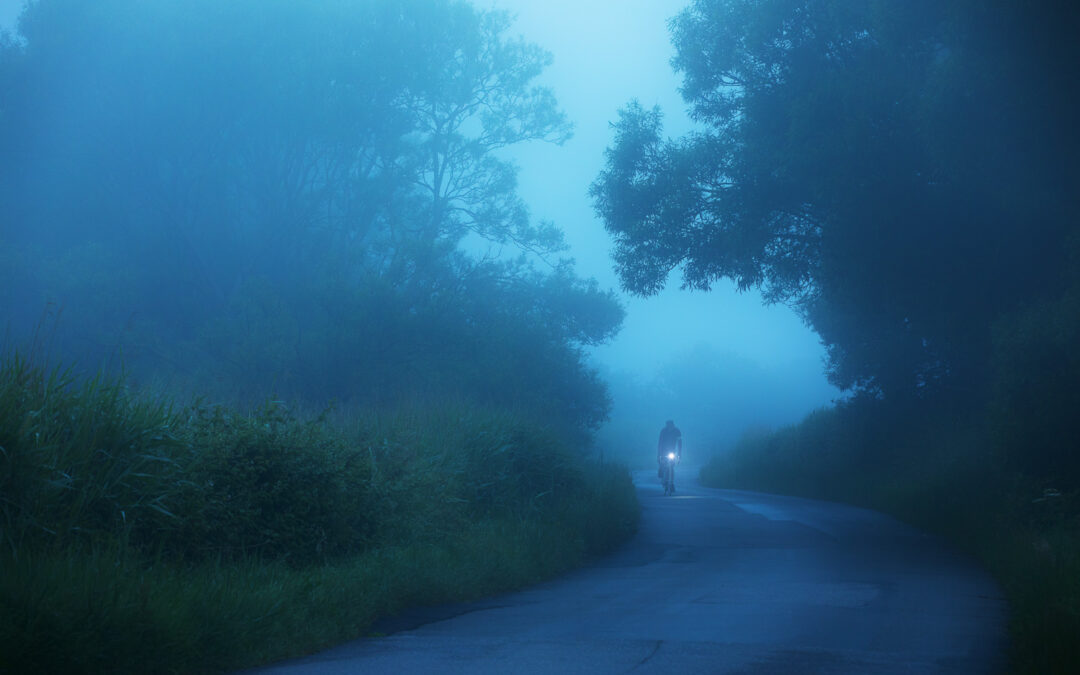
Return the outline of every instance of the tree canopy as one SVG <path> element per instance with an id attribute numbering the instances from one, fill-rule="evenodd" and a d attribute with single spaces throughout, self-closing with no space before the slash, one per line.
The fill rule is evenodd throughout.
<path id="1" fill-rule="evenodd" d="M 216 378 L 224 391 L 367 400 L 449 392 L 541 409 L 579 428 L 595 427 L 607 412 L 607 392 L 583 359 L 582 347 L 611 338 L 623 319 L 614 295 L 576 276 L 554 225 L 534 222 L 516 191 L 516 169 L 500 151 L 517 143 L 566 141 L 571 129 L 551 90 L 535 82 L 552 57 L 538 47 L 508 35 L 509 17 L 459 0 L 234 0 L 100 0 L 35 0 L 19 19 L 19 38 L 0 45 L 0 193 L 6 225 L 0 233 L 0 257 L 11 261 L 9 293 L 0 297 L 17 328 L 32 325 L 47 300 L 63 306 L 60 338 L 69 354 L 91 364 L 122 348 L 126 368 L 148 378 Z M 478 255 L 469 237 L 502 249 L 502 255 Z"/>
<path id="2" fill-rule="evenodd" d="M 741 289 L 761 288 L 766 301 L 793 305 L 827 345 L 831 381 L 844 388 L 902 395 L 969 385 L 982 378 L 991 348 L 991 323 L 1035 294 L 1062 288 L 1069 232 L 1075 231 L 1076 169 L 1066 158 L 1077 148 L 1074 114 L 1077 61 L 1069 26 L 1077 27 L 1076 12 L 1063 6 L 1049 11 L 1009 2 L 938 3 L 927 0 L 697 0 L 671 22 L 676 68 L 696 130 L 681 139 L 663 138 L 662 112 L 633 102 L 621 111 L 605 167 L 590 190 L 596 210 L 615 239 L 617 264 L 625 288 L 641 294 L 655 293 L 678 268 L 686 286 L 703 289 L 728 278 Z"/>

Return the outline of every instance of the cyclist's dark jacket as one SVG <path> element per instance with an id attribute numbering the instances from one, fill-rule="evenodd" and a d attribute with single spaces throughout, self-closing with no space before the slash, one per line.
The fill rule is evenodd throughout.
<path id="1" fill-rule="evenodd" d="M 665 426 L 660 433 L 658 447 L 658 458 L 662 457 L 665 453 L 674 451 L 681 453 L 681 431 L 673 425 L 671 426 Z"/>

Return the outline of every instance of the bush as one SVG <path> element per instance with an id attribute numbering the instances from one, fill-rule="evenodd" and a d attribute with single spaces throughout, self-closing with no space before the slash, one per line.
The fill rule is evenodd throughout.
<path id="1" fill-rule="evenodd" d="M 67 547 L 91 543 L 99 538 L 122 539 L 158 531 L 174 518 L 167 508 L 176 494 L 180 468 L 174 458 L 181 445 L 174 433 L 176 417 L 167 403 L 134 400 L 122 385 L 99 376 L 77 384 L 71 370 L 47 369 L 31 364 L 17 353 L 0 362 L 0 538 L 0 543 L 17 551 L 24 545 Z"/>
<path id="2" fill-rule="evenodd" d="M 906 410 L 882 401 L 858 401 L 831 410 L 814 412 L 802 424 L 782 429 L 769 436 L 745 437 L 731 454 L 714 457 L 701 471 L 701 482 L 711 486 L 760 490 L 847 502 L 885 511 L 919 527 L 945 536 L 982 561 L 1002 586 L 1009 601 L 1013 671 L 1029 673 L 1076 672 L 1080 659 L 1075 639 L 1080 628 L 1080 490 L 1047 489 L 1042 480 L 1015 472 L 1015 456 L 1005 461 L 993 451 L 991 428 L 1000 431 L 1002 423 L 984 410 L 951 408 L 938 399 Z M 1016 448 L 1027 447 L 1018 436 Z"/>
<path id="3" fill-rule="evenodd" d="M 1080 453 L 1076 452 L 1076 440 L 1080 435 L 1080 355 L 1075 346 L 1080 342 L 1080 290 L 1075 290 L 1056 301 L 1043 302 L 1017 314 L 1005 317 L 996 325 L 992 414 L 995 447 L 1014 468 L 1062 488 L 1067 486 L 1080 487 Z"/>
<path id="4" fill-rule="evenodd" d="M 79 385 L 69 371 L 46 371 L 14 356 L 0 363 L 0 509 L 4 550 L 0 554 L 0 672 L 219 672 L 304 653 L 361 635 L 375 619 L 412 605 L 464 600 L 538 581 L 611 549 L 635 530 L 638 516 L 635 492 L 625 467 L 587 464 L 569 450 L 557 434 L 523 415 L 457 403 L 393 411 L 337 413 L 349 423 L 331 423 L 329 414 L 303 420 L 275 401 L 248 413 L 197 403 L 182 410 L 136 398 L 119 382 L 96 378 Z"/>
<path id="5" fill-rule="evenodd" d="M 177 521 L 164 543 L 169 552 L 186 557 L 204 558 L 209 555 L 233 557 L 253 555 L 268 559 L 286 558 L 300 563 L 358 552 L 369 542 L 376 520 L 367 456 L 328 426 L 323 418 L 300 422 L 282 405 L 271 401 L 247 416 L 221 407 L 194 406 L 186 411 L 180 435 L 186 446 L 182 462 L 185 479 L 176 504 Z"/>

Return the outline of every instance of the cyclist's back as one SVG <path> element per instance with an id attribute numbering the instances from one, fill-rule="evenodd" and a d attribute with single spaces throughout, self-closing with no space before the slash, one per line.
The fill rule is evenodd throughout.
<path id="1" fill-rule="evenodd" d="M 673 420 L 668 420 L 665 427 L 661 429 L 658 444 L 658 459 L 668 452 L 675 452 L 677 456 L 681 457 L 682 441 L 681 432 L 674 424 Z"/>

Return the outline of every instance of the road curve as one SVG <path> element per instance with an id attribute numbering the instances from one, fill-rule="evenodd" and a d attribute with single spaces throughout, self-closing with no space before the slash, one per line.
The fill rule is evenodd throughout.
<path id="1" fill-rule="evenodd" d="M 873 511 L 820 501 L 700 487 L 684 471 L 678 495 L 664 498 L 653 473 L 634 474 L 643 510 L 640 532 L 624 548 L 589 567 L 529 589 L 474 603 L 416 611 L 382 626 L 387 637 L 361 639 L 306 658 L 276 664 L 249 672 L 266 674 L 421 673 L 852 673 L 994 673 L 1004 671 L 1005 607 L 999 590 L 988 574 L 938 540 Z"/>

